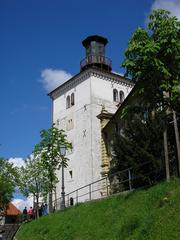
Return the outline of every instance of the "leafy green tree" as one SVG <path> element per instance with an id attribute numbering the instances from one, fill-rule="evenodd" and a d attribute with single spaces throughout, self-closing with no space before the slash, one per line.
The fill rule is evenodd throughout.
<path id="1" fill-rule="evenodd" d="M 132 106 L 128 108 L 128 114 L 124 117 L 125 125 L 121 133 L 116 135 L 115 140 L 113 144 L 113 157 L 111 162 L 110 175 L 119 171 L 123 171 L 119 175 L 119 180 L 122 181 L 128 178 L 128 172 L 123 170 L 131 168 L 131 173 L 133 177 L 133 181 L 132 183 L 133 187 L 137 187 L 141 185 L 149 184 L 153 184 L 163 178 L 164 166 L 162 159 L 163 159 L 162 142 L 162 137 L 163 128 L 161 122 L 161 117 L 158 115 L 153 116 L 152 114 L 142 114 L 143 110 L 139 107 Z M 124 185 L 120 186 L 124 188 Z"/>
<path id="2" fill-rule="evenodd" d="M 135 31 L 130 41 L 129 42 L 128 47 L 125 53 L 125 59 L 122 65 L 126 68 L 128 74 L 136 81 L 141 81 L 141 87 L 138 92 L 144 95 L 144 100 L 147 99 L 147 102 L 153 104 L 151 108 L 158 107 L 158 109 L 160 104 L 164 104 L 163 108 L 164 107 L 169 107 L 174 108 L 174 104 L 180 101 L 180 90 L 179 85 L 180 81 L 179 76 L 180 78 L 180 23 L 176 17 L 171 17 L 170 12 L 163 10 L 154 10 L 150 16 L 150 21 L 148 25 L 148 30 L 143 29 L 139 28 Z M 164 96 L 163 92 L 170 93 Z M 151 91 L 146 91 L 149 89 Z"/>
<path id="3" fill-rule="evenodd" d="M 147 30 L 140 28 L 137 29 L 129 42 L 128 47 L 125 53 L 125 59 L 122 65 L 126 68 L 126 74 L 132 77 L 136 81 L 140 83 L 137 93 L 138 97 L 142 99 L 145 107 L 150 111 L 161 111 L 161 115 L 164 120 L 164 129 L 163 133 L 164 141 L 164 146 L 166 169 L 167 179 L 169 179 L 169 170 L 168 147 L 167 134 L 168 128 L 167 113 L 172 112 L 173 116 L 174 127 L 176 135 L 176 145 L 179 164 L 179 175 L 180 173 L 180 159 L 179 138 L 177 118 L 176 116 L 177 112 L 177 105 L 179 105 L 180 99 L 180 86 L 179 88 L 180 80 L 180 23 L 176 17 L 170 16 L 170 12 L 160 9 L 158 10 L 154 10 L 150 15 L 150 19 Z"/>
<path id="4" fill-rule="evenodd" d="M 13 196 L 13 192 L 15 191 L 15 187 L 17 186 L 18 178 L 18 172 L 16 167 L 14 167 L 12 163 L 11 163 L 7 160 L 1 157 L 0 160 L 0 207 L 4 209 L 6 208 L 6 206 L 11 200 Z"/>
<path id="5" fill-rule="evenodd" d="M 63 167 L 67 167 L 67 163 L 68 159 L 65 157 L 62 158 L 61 154 L 60 156 L 60 146 L 63 145 L 65 146 L 67 150 L 72 148 L 71 144 L 68 142 L 65 134 L 63 130 L 60 130 L 53 125 L 52 127 L 46 130 L 42 130 L 40 133 L 41 140 L 40 143 L 36 145 L 33 152 L 35 156 L 39 156 L 43 165 L 43 168 L 47 171 L 48 183 L 49 203 L 49 210 L 51 213 L 53 209 L 52 204 L 52 196 L 54 189 L 55 191 L 55 186 L 58 180 L 57 177 L 57 170 L 59 170 L 63 163 Z"/>
<path id="6" fill-rule="evenodd" d="M 21 167 L 20 172 L 20 180 L 19 187 L 21 191 L 26 197 L 33 196 L 34 202 L 34 208 L 36 211 L 36 215 L 38 219 L 39 215 L 39 199 L 48 194 L 48 182 L 47 171 L 44 167 L 39 156 L 34 157 L 32 154 L 30 157 L 25 160 L 25 165 Z"/>

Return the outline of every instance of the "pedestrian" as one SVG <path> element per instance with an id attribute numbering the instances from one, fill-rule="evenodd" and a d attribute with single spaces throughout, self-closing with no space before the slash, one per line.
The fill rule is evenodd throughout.
<path id="1" fill-rule="evenodd" d="M 43 205 L 39 206 L 39 217 L 41 217 L 43 213 L 42 212 L 42 207 L 41 206 Z"/>
<path id="2" fill-rule="evenodd" d="M 25 207 L 23 211 L 23 221 L 26 221 L 27 219 L 27 207 Z"/>
<path id="3" fill-rule="evenodd" d="M 29 219 L 31 219 L 32 221 L 33 217 L 33 208 L 31 206 L 30 208 L 27 213 L 28 213 Z"/>
<path id="4" fill-rule="evenodd" d="M 44 204 L 42 203 L 40 208 L 41 210 L 41 215 L 44 216 Z"/>
<path id="5" fill-rule="evenodd" d="M 46 203 L 44 206 L 44 215 L 48 215 L 48 207 Z"/>

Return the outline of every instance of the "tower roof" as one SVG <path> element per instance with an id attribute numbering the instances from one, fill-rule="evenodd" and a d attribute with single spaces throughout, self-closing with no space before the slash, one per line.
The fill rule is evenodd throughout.
<path id="1" fill-rule="evenodd" d="M 93 36 L 88 36 L 84 41 L 83 39 L 82 44 L 86 49 L 86 56 L 80 63 L 80 70 L 83 71 L 88 68 L 91 67 L 97 68 L 102 70 L 110 72 L 112 69 L 112 63 L 111 59 L 107 58 L 105 55 L 105 46 L 108 42 L 109 41 L 105 38 L 101 36 L 95 35 L 91 35 Z"/>
<path id="2" fill-rule="evenodd" d="M 91 35 L 93 36 L 88 36 L 87 38 L 82 41 L 83 46 L 85 47 L 92 41 L 100 42 L 104 44 L 105 46 L 108 42 L 109 41 L 105 38 L 101 36 L 95 35 Z"/>

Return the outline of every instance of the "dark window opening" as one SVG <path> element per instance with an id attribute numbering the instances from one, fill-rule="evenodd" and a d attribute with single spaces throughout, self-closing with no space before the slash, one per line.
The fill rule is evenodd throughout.
<path id="1" fill-rule="evenodd" d="M 73 106 L 75 104 L 74 93 L 72 93 L 71 96 L 71 106 Z"/>
<path id="2" fill-rule="evenodd" d="M 66 101 L 66 109 L 70 108 L 70 96 L 67 96 Z"/>
<path id="3" fill-rule="evenodd" d="M 118 93 L 117 89 L 113 89 L 113 100 L 114 102 L 118 102 Z"/>
<path id="4" fill-rule="evenodd" d="M 125 96 L 124 97 L 124 93 L 125 92 L 121 91 L 119 92 L 120 102 L 121 104 L 124 100 Z"/>
<path id="5" fill-rule="evenodd" d="M 69 171 L 70 177 L 72 180 L 73 175 L 72 171 L 73 170 Z"/>

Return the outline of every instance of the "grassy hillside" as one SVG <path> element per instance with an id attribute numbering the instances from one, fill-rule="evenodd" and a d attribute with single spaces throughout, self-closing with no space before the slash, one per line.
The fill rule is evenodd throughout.
<path id="1" fill-rule="evenodd" d="M 162 183 L 149 189 L 132 192 L 126 195 L 119 195 L 107 199 L 81 204 L 71 208 L 67 209 L 63 212 L 58 212 L 27 224 L 24 224 L 16 237 L 17 240 L 88 240 L 152 240 L 180 240 L 180 178 L 167 183 Z"/>

